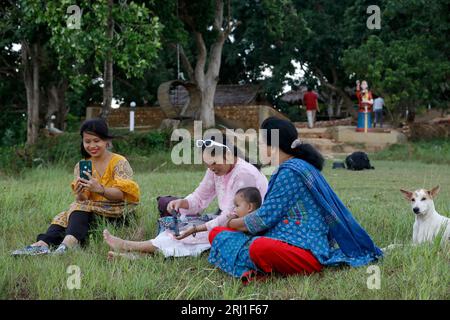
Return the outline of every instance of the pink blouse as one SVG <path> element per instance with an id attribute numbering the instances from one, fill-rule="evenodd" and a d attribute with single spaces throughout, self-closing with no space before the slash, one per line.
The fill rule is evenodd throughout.
<path id="1" fill-rule="evenodd" d="M 208 231 L 217 226 L 224 226 L 232 213 L 234 209 L 234 198 L 237 191 L 242 188 L 249 187 L 256 187 L 260 191 L 262 199 L 265 196 L 268 186 L 267 178 L 255 167 L 251 164 L 239 158 L 238 159 L 235 166 L 230 172 L 223 176 L 218 176 L 208 169 L 202 181 L 195 191 L 185 198 L 189 204 L 189 209 L 181 209 L 180 214 L 190 215 L 197 214 L 206 209 L 217 195 L 219 208 L 221 209 L 221 214 L 216 218 L 207 222 L 206 225 Z"/>

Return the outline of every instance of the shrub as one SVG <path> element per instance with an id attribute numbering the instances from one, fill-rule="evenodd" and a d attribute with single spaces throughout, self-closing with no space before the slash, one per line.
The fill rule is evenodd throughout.
<path id="1" fill-rule="evenodd" d="M 13 147 L 4 147 L 0 148 L 1 153 L 0 158 L 0 171 L 6 173 L 19 173 L 27 168 L 31 168 L 47 166 L 58 164 L 73 169 L 73 164 L 80 160 L 80 146 L 81 140 L 78 132 L 66 132 L 58 136 L 44 137 L 40 137 L 37 144 L 31 147 L 20 145 Z M 113 140 L 113 151 L 131 158 L 140 158 L 147 157 L 158 154 L 158 163 L 161 159 L 161 154 L 168 154 L 170 149 L 170 134 L 166 132 L 151 131 L 147 132 L 121 133 L 112 132 L 121 136 Z"/>

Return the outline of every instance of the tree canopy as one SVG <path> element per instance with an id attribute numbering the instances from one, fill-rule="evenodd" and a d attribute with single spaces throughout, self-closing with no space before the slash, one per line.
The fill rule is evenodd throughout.
<path id="1" fill-rule="evenodd" d="M 210 0 L 188 1 L 182 0 L 124 1 L 77 1 L 80 19 L 77 27 L 77 12 L 70 0 L 43 1 L 9 0 L 0 9 L 0 93 L 2 97 L 0 123 L 0 144 L 15 144 L 25 141 L 24 128 L 35 130 L 46 125 L 49 115 L 58 114 L 57 122 L 61 127 L 69 118 L 82 116 L 88 103 L 105 103 L 105 94 L 128 103 L 133 100 L 140 105 L 155 105 L 157 87 L 163 82 L 179 78 L 195 83 L 205 97 L 205 106 L 211 110 L 211 97 L 217 84 L 260 83 L 269 101 L 281 106 L 280 96 L 286 86 L 312 85 L 326 96 L 335 96 L 337 101 L 350 110 L 355 102 L 353 95 L 356 79 L 366 79 L 374 93 L 384 96 L 389 112 L 396 121 L 406 109 L 412 111 L 429 106 L 448 110 L 450 62 L 448 1 L 402 0 L 395 1 L 381 0 L 320 0 L 316 1 L 294 0 Z M 368 28 L 368 21 L 373 13 L 368 10 L 369 6 L 378 6 L 380 14 L 380 28 Z M 298 65 L 302 72 L 294 76 Z"/>

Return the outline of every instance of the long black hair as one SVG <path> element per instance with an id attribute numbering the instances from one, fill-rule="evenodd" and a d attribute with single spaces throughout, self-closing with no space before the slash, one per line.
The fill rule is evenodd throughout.
<path id="1" fill-rule="evenodd" d="M 85 132 L 96 136 L 103 140 L 110 140 L 116 137 L 110 135 L 109 132 L 108 126 L 105 120 L 101 118 L 95 118 L 84 121 L 80 129 L 81 140 L 82 138 L 80 150 L 82 157 L 86 159 L 90 157 L 90 155 L 85 149 L 83 143 L 83 133 Z"/>
<path id="2" fill-rule="evenodd" d="M 263 136 L 267 145 L 272 145 L 271 136 L 271 130 L 278 130 L 279 138 L 278 146 L 282 151 L 299 159 L 301 159 L 311 164 L 320 171 L 323 169 L 324 161 L 323 157 L 312 145 L 305 143 L 298 144 L 295 148 L 290 147 L 294 141 L 299 138 L 297 129 L 292 122 L 274 117 L 269 117 L 262 122 L 261 129 L 267 130 Z"/>

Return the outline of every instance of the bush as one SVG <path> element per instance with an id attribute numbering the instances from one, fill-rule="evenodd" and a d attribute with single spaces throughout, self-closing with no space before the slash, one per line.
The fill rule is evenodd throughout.
<path id="1" fill-rule="evenodd" d="M 9 147 L 24 143 L 27 137 L 27 121 L 26 117 L 21 114 L 4 112 L 4 113 L 0 115 L 0 147 Z"/>
<path id="2" fill-rule="evenodd" d="M 4 147 L 0 148 L 1 153 L 0 158 L 0 171 L 6 173 L 19 173 L 27 168 L 45 167 L 56 164 L 72 169 L 74 164 L 81 159 L 80 150 L 81 140 L 79 134 L 74 132 L 67 132 L 58 136 L 46 137 L 40 137 L 37 144 L 32 147 L 27 147 L 23 145 L 12 147 Z M 113 135 L 119 135 L 119 138 L 113 140 L 113 151 L 122 154 L 128 158 L 142 159 L 158 155 L 158 164 L 161 164 L 161 157 L 169 154 L 171 145 L 170 140 L 170 134 L 167 132 L 150 131 L 148 132 L 122 133 L 113 131 Z M 146 163 L 150 165 L 150 160 L 146 159 Z"/>
<path id="3" fill-rule="evenodd" d="M 126 155 L 131 155 L 148 156 L 156 151 L 160 151 L 169 150 L 171 146 L 170 139 L 170 132 L 149 131 L 144 133 L 130 133 L 122 134 L 119 132 L 112 134 L 119 135 L 119 137 L 113 141 L 114 150 L 119 153 Z"/>

